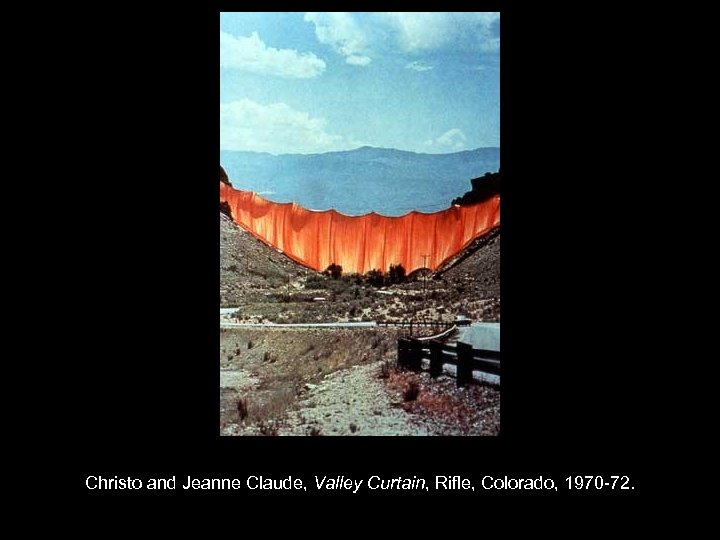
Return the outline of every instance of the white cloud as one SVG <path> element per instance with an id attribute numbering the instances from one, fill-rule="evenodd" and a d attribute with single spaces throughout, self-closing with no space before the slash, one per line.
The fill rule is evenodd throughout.
<path id="1" fill-rule="evenodd" d="M 495 51 L 499 49 L 499 39 L 493 32 L 493 25 L 499 21 L 500 16 L 499 12 L 384 12 L 376 14 L 378 19 L 395 30 L 400 45 L 407 51 L 417 51 L 438 49 L 451 44 L 463 44 L 468 47 L 488 51 Z"/>
<path id="2" fill-rule="evenodd" d="M 368 66 L 371 62 L 371 58 L 364 56 L 352 55 L 346 58 L 346 63 L 353 65 L 362 66 Z"/>
<path id="3" fill-rule="evenodd" d="M 499 27 L 500 14 L 496 12 L 378 12 L 362 15 L 345 12 L 306 12 L 304 20 L 314 25 L 316 38 L 320 43 L 331 46 L 334 51 L 343 56 L 348 64 L 359 66 L 369 66 L 372 57 L 387 51 L 388 47 L 406 52 L 416 53 L 452 47 L 458 49 L 487 52 L 497 52 L 500 46 Z"/>
<path id="4" fill-rule="evenodd" d="M 408 63 L 405 67 L 412 70 L 420 72 L 428 71 L 434 69 L 434 66 L 430 66 L 420 61 L 415 61 Z"/>
<path id="5" fill-rule="evenodd" d="M 425 141 L 424 145 L 431 148 L 441 151 L 462 151 L 466 146 L 467 137 L 465 135 L 459 128 L 452 128 L 444 133 L 434 140 L 429 140 Z"/>
<path id="6" fill-rule="evenodd" d="M 355 19 L 351 13 L 343 12 L 307 12 L 304 17 L 304 21 L 313 23 L 315 27 L 315 35 L 319 42 L 330 46 L 338 53 L 345 57 L 348 64 L 360 66 L 366 66 L 371 62 L 371 58 L 366 56 L 368 37 L 367 33 Z"/>
<path id="7" fill-rule="evenodd" d="M 326 129 L 326 121 L 322 118 L 313 118 L 307 113 L 296 110 L 284 103 L 276 103 L 265 105 L 246 99 L 220 104 L 220 149 L 254 151 L 276 153 L 312 153 L 351 149 L 362 145 L 352 138 L 328 133 Z"/>
<path id="8" fill-rule="evenodd" d="M 269 47 L 262 41 L 257 32 L 253 32 L 249 37 L 236 37 L 226 32 L 220 31 L 220 66 L 224 68 L 235 68 L 255 73 L 291 78 L 313 78 L 324 72 L 326 65 L 324 61 L 311 53 L 301 53 L 293 49 L 278 49 Z"/>

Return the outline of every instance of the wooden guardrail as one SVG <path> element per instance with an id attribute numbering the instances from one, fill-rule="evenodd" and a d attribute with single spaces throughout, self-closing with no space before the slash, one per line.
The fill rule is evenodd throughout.
<path id="1" fill-rule="evenodd" d="M 433 331 L 433 333 L 440 333 L 449 329 L 456 325 L 456 322 L 451 322 L 432 320 L 404 320 L 400 321 L 378 321 L 376 325 L 389 327 L 390 326 L 400 327 L 403 330 L 407 330 L 407 335 L 411 337 L 422 329 L 430 327 Z"/>
<path id="2" fill-rule="evenodd" d="M 398 367 L 415 371 L 422 371 L 422 359 L 427 359 L 431 362 L 429 372 L 432 377 L 440 376 L 444 364 L 453 364 L 457 366 L 456 376 L 457 386 L 460 387 L 473 381 L 472 373 L 476 370 L 500 376 L 500 352 L 481 349 L 474 349 L 471 345 L 459 342 L 454 346 L 447 345 L 438 340 L 432 340 L 428 343 L 417 339 L 407 338 L 399 338 L 398 343 Z"/>

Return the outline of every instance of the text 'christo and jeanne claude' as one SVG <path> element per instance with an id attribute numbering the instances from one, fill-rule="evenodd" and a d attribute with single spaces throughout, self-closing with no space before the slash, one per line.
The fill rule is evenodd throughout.
<path id="1" fill-rule="evenodd" d="M 297 477 L 289 476 L 280 479 L 262 476 L 250 475 L 244 479 L 234 478 L 196 478 L 189 476 L 178 479 L 174 476 L 167 478 L 151 478 L 146 480 L 130 477 L 117 477 L 89 476 L 84 480 L 87 490 L 188 490 L 237 490 L 241 489 L 256 490 L 307 490 L 308 483 Z M 314 476 L 309 485 L 316 490 L 345 490 L 356 494 L 360 489 L 377 490 L 475 490 L 475 482 L 457 475 L 453 476 L 437 475 L 430 482 L 418 476 L 386 478 L 376 475 L 367 478 L 359 479 L 342 476 Z M 479 483 L 481 489 L 525 489 L 558 490 L 553 479 L 541 477 L 529 478 L 516 478 L 484 476 Z"/>

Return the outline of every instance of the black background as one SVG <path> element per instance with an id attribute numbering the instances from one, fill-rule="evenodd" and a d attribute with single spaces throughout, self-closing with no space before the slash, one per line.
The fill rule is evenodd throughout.
<path id="1" fill-rule="evenodd" d="M 64 490 L 72 486 L 88 497 L 145 495 L 149 492 L 90 492 L 83 487 L 86 475 L 153 477 L 285 475 L 303 476 L 310 485 L 313 475 L 345 475 L 357 478 L 460 474 L 478 480 L 484 475 L 553 477 L 559 485 L 567 475 L 629 475 L 637 489 L 630 496 L 649 491 L 652 479 L 645 466 L 653 435 L 647 373 L 651 370 L 647 336 L 640 328 L 647 309 L 643 289 L 644 227 L 635 193 L 641 178 L 630 158 L 642 112 L 637 106 L 636 66 L 607 37 L 608 27 L 592 13 L 503 10 L 501 56 L 503 209 L 502 284 L 503 299 L 501 436 L 482 438 L 221 438 L 218 434 L 218 153 L 219 130 L 218 5 L 187 10 L 112 11 L 64 36 L 71 62 L 58 72 L 67 124 L 80 131 L 80 137 L 56 142 L 71 159 L 61 168 L 71 180 L 63 195 L 70 203 L 60 236 L 63 250 L 57 261 L 64 270 L 56 347 L 70 353 L 62 368 L 61 398 L 49 406 L 51 418 L 61 426 L 57 443 L 73 457 L 62 468 Z M 259 491 L 251 496 L 278 495 Z"/>

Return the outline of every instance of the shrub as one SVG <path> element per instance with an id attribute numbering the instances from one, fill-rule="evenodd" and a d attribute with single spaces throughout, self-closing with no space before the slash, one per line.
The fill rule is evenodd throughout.
<path id="1" fill-rule="evenodd" d="M 410 381 L 406 387 L 403 394 L 404 401 L 408 402 L 411 401 L 415 401 L 419 395 L 420 391 L 420 385 L 415 381 Z"/>
<path id="2" fill-rule="evenodd" d="M 261 435 L 266 436 L 277 436 L 278 432 L 278 426 L 273 423 L 268 422 L 260 421 L 257 425 Z"/>
<path id="3" fill-rule="evenodd" d="M 389 282 L 394 284 L 395 283 L 403 283 L 406 279 L 406 271 L 402 264 L 395 265 L 391 264 L 389 268 Z"/>
<path id="4" fill-rule="evenodd" d="M 367 282 L 371 285 L 376 287 L 380 287 L 384 285 L 385 281 L 384 275 L 382 271 L 378 269 L 373 269 L 368 272 L 365 277 Z"/>
<path id="5" fill-rule="evenodd" d="M 324 276 L 318 274 L 314 274 L 307 277 L 306 282 L 306 288 L 313 289 L 324 289 L 328 287 L 328 282 Z"/>
<path id="6" fill-rule="evenodd" d="M 341 277 L 342 273 L 342 268 L 341 266 L 334 263 L 331 263 L 325 271 L 325 274 L 330 276 L 334 279 L 338 279 Z"/>
<path id="7" fill-rule="evenodd" d="M 237 403 L 238 418 L 240 422 L 247 418 L 248 414 L 248 407 L 246 398 L 240 398 Z"/>

